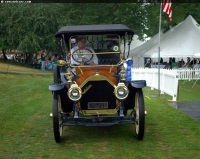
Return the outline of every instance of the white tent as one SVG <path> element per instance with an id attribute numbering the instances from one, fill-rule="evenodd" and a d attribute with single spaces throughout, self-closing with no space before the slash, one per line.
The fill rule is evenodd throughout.
<path id="1" fill-rule="evenodd" d="M 137 38 L 139 38 L 138 35 L 134 35 L 132 41 L 130 45 L 130 50 L 132 50 L 141 45 L 145 43 L 145 41 L 141 41 Z M 126 47 L 125 52 L 126 50 L 126 54 L 127 56 L 128 48 L 128 42 L 125 47 Z M 124 50 L 124 44 L 120 44 L 122 45 L 120 47 L 123 52 Z"/>
<path id="2" fill-rule="evenodd" d="M 183 22 L 172 28 L 164 34 L 162 32 L 161 34 L 160 49 L 161 47 L 160 53 L 160 57 L 193 57 L 194 54 L 200 52 L 200 25 L 195 21 L 191 15 L 189 15 Z M 133 57 L 152 57 L 157 58 L 158 56 L 158 49 L 159 41 L 158 43 L 159 38 L 157 33 L 155 36 L 145 43 L 136 48 L 131 50 L 129 54 Z"/>
<path id="3" fill-rule="evenodd" d="M 196 53 L 196 55 L 195 53 L 193 57 L 196 58 L 200 58 L 200 53 Z"/>

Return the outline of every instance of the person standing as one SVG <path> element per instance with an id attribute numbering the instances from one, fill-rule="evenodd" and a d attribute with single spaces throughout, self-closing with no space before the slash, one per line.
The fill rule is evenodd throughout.
<path id="1" fill-rule="evenodd" d="M 34 54 L 32 60 L 33 68 L 37 68 L 37 58 L 36 54 Z"/>
<path id="2" fill-rule="evenodd" d="M 45 71 L 45 56 L 44 51 L 41 55 L 41 70 Z"/>
<path id="3" fill-rule="evenodd" d="M 177 65 L 174 57 L 172 60 L 172 66 L 173 68 L 177 68 Z"/>

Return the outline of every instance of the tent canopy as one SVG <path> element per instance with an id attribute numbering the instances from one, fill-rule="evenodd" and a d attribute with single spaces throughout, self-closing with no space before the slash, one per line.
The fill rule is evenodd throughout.
<path id="1" fill-rule="evenodd" d="M 194 55 L 195 54 L 200 52 L 200 26 L 194 19 L 190 14 L 185 20 L 169 30 L 165 33 L 161 33 L 160 42 L 160 57 L 193 57 Z M 130 51 L 130 55 L 133 57 L 148 57 L 157 58 L 158 56 L 159 38 L 159 34 L 156 34 L 155 36 L 145 43 L 134 49 Z"/>
<path id="2" fill-rule="evenodd" d="M 195 53 L 193 57 L 196 58 L 200 58 L 200 53 L 196 53 L 196 55 Z"/>

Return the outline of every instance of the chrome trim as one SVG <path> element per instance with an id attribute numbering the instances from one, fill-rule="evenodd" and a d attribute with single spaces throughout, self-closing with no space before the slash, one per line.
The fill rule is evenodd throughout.
<path id="1" fill-rule="evenodd" d="M 73 101 L 78 101 L 82 96 L 82 92 L 80 88 L 80 86 L 79 88 L 77 84 L 72 84 L 68 91 L 68 97 Z M 73 90 L 79 91 L 77 92 L 79 96 L 77 98 L 71 94 L 73 92 L 71 91 L 75 91 Z"/>
<path id="2" fill-rule="evenodd" d="M 123 100 L 127 98 L 129 93 L 129 91 L 127 87 L 126 87 L 124 83 L 118 83 L 117 87 L 115 87 L 115 90 L 114 90 L 116 98 L 120 100 Z M 125 93 L 124 97 L 122 94 L 121 97 L 118 91 L 118 90 L 122 88 L 125 92 Z"/>

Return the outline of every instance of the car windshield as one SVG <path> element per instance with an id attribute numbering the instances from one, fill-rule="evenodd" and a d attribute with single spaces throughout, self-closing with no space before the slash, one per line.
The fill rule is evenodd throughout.
<path id="1" fill-rule="evenodd" d="M 72 36 L 70 39 L 70 61 L 72 66 L 76 66 L 95 65 L 116 65 L 120 63 L 121 59 L 120 41 L 120 37 L 118 35 L 114 34 L 110 34 L 108 35 L 80 35 Z"/>

